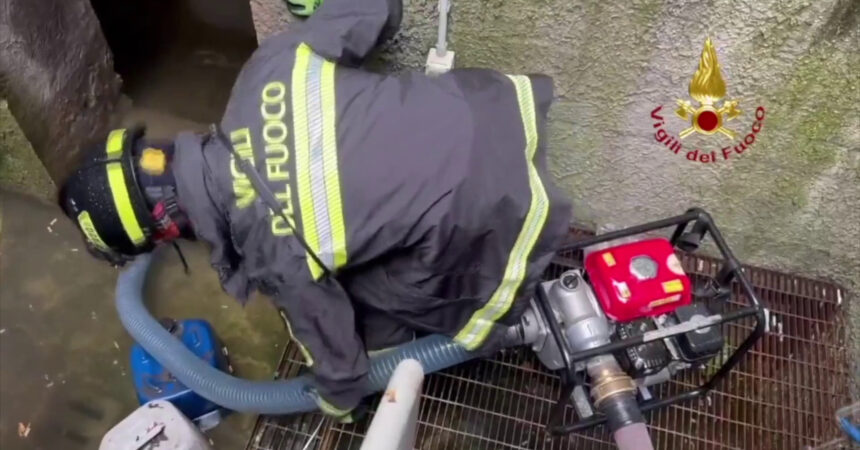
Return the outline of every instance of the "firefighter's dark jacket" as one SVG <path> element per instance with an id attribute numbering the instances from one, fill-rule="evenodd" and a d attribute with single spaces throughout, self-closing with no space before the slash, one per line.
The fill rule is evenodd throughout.
<path id="1" fill-rule="evenodd" d="M 552 96 L 552 80 L 544 76 L 510 76 L 490 70 L 456 69 L 435 79 L 416 72 L 387 77 L 354 68 L 373 48 L 393 6 L 386 0 L 327 0 L 309 20 L 263 42 L 240 72 L 220 126 L 241 158 L 251 161 L 282 205 L 284 213 L 331 272 L 330 277 L 310 258 L 290 227 L 263 203 L 228 151 L 213 135 L 179 134 L 174 164 L 179 202 L 191 220 L 197 237 L 211 244 L 211 262 L 227 292 L 242 300 L 254 289 L 271 296 L 286 313 L 292 334 L 310 364 L 326 412 L 351 409 L 361 399 L 368 363 L 364 340 L 385 330 L 367 325 L 385 320 L 425 333 L 443 333 L 471 349 L 486 350 L 498 344 L 506 325 L 517 321 L 570 222 L 569 206 L 550 181 L 545 164 L 545 127 Z"/>

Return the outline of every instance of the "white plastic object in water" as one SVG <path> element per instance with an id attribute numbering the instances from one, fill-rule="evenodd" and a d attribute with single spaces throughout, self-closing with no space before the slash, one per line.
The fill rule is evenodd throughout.
<path id="1" fill-rule="evenodd" d="M 391 377 L 362 444 L 361 450 L 410 450 L 414 448 L 422 382 L 424 377 L 424 372 L 420 363 L 413 359 L 407 359 L 400 362 Z"/>
<path id="2" fill-rule="evenodd" d="M 184 416 L 171 402 L 156 399 L 141 406 L 106 433 L 101 442 L 98 450 L 212 450 L 209 442 L 191 421 Z"/>
<path id="3" fill-rule="evenodd" d="M 436 46 L 430 49 L 425 66 L 425 73 L 432 76 L 439 75 L 448 71 L 453 67 L 454 56 L 454 52 L 447 49 L 447 20 L 450 7 L 448 0 L 439 0 L 438 11 L 439 14 Z"/>

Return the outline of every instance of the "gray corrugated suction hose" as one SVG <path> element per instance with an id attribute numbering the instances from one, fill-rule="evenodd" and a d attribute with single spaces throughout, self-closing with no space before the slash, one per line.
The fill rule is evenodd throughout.
<path id="1" fill-rule="evenodd" d="M 121 321 L 131 337 L 180 381 L 199 395 L 217 404 L 233 411 L 268 414 L 287 414 L 311 411 L 317 409 L 310 387 L 310 378 L 298 377 L 289 380 L 259 381 L 241 379 L 215 369 L 202 361 L 166 330 L 149 312 L 144 303 L 142 292 L 147 271 L 151 263 L 152 255 L 147 254 L 138 257 L 129 267 L 120 274 L 117 285 L 116 307 Z M 420 361 L 427 374 L 479 357 L 446 337 L 439 335 L 432 335 L 403 345 L 370 358 L 368 393 L 376 392 L 384 389 L 397 364 L 404 359 L 412 358 Z"/>

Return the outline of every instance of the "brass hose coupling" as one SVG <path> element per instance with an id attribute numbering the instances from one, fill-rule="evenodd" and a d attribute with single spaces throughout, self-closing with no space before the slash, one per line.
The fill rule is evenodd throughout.
<path id="1" fill-rule="evenodd" d="M 624 393 L 632 393 L 636 391 L 636 386 L 634 382 L 630 377 L 614 364 L 609 364 L 608 367 L 603 367 L 596 377 L 593 376 L 594 384 L 591 389 L 591 393 L 593 397 L 595 406 L 599 408 L 603 401 L 616 395 Z"/>

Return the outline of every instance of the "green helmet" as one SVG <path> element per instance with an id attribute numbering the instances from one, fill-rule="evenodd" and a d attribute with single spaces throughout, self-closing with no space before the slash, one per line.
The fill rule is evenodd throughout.
<path id="1" fill-rule="evenodd" d="M 322 4 L 323 0 L 287 0 L 286 2 L 291 13 L 300 17 L 310 17 L 316 10 Z"/>

